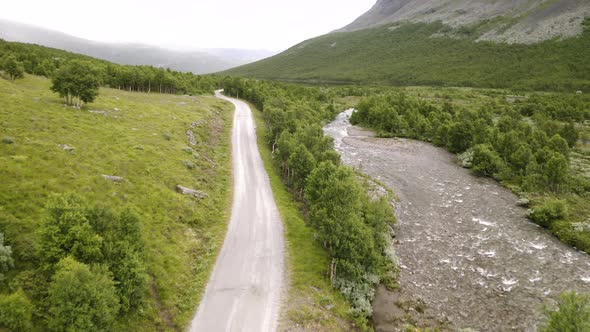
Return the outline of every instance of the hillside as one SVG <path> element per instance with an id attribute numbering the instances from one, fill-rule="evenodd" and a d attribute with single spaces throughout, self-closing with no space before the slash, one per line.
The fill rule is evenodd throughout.
<path id="1" fill-rule="evenodd" d="M 582 0 L 477 0 L 473 1 L 455 0 L 378 0 L 376 4 L 366 13 L 339 31 L 352 31 L 380 26 L 386 24 L 398 22 L 428 23 L 440 21 L 453 27 L 473 25 L 485 21 L 486 25 L 478 40 L 485 40 L 514 43 L 532 43 L 559 37 L 571 37 L 582 33 L 582 23 L 585 17 L 590 16 L 590 2 Z"/>
<path id="2" fill-rule="evenodd" d="M 193 51 L 175 51 L 155 46 L 135 44 L 102 43 L 71 36 L 60 32 L 0 19 L 0 39 L 19 42 L 36 44 L 86 55 L 124 65 L 148 65 L 199 74 L 213 73 L 262 59 L 271 55 L 270 51 L 260 50 L 222 49 L 204 49 Z"/>
<path id="3" fill-rule="evenodd" d="M 5 243 L 13 248 L 14 267 L 0 283 L 0 295 L 22 288 L 35 307 L 33 324 L 38 331 L 45 331 L 48 312 L 45 292 L 47 287 L 46 228 L 55 194 L 72 193 L 83 199 L 102 219 L 129 209 L 138 218 L 143 253 L 135 257 L 145 264 L 146 280 L 145 288 L 139 288 L 139 299 L 134 309 L 119 315 L 114 330 L 121 331 L 158 331 L 183 329 L 194 312 L 207 280 L 226 227 L 231 193 L 229 133 L 233 114 L 228 104 L 209 96 L 195 97 L 101 89 L 97 100 L 81 110 L 63 106 L 63 100 L 49 90 L 50 80 L 27 74 L 25 78 L 12 82 L 0 78 L 0 212 L 0 233 L 4 233 Z M 205 192 L 209 195 L 204 199 L 181 195 L 174 190 L 178 184 Z M 197 145 L 189 145 L 186 132 L 192 126 Z M 103 175 L 118 176 L 123 180 L 106 179 Z M 116 265 L 115 260 L 107 260 L 107 266 Z"/>
<path id="4" fill-rule="evenodd" d="M 551 40 L 528 45 L 477 41 L 486 29 L 486 22 L 456 28 L 440 23 L 394 23 L 379 27 L 348 32 L 336 32 L 305 41 L 276 56 L 255 63 L 229 70 L 228 74 L 259 78 L 313 82 L 390 84 L 395 85 L 427 85 L 493 87 L 508 87 L 545 90 L 577 90 L 590 91 L 590 64 L 587 60 L 590 53 L 590 20 L 586 20 L 586 30 L 582 35 L 562 40 Z"/>

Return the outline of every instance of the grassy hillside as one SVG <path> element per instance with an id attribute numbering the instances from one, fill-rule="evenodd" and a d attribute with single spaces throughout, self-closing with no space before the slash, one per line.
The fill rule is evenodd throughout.
<path id="1" fill-rule="evenodd" d="M 149 280 L 145 292 L 145 302 L 139 309 L 118 319 L 115 330 L 139 330 L 143 331 L 182 330 L 194 312 L 222 240 L 228 217 L 231 192 L 229 136 L 232 112 L 229 105 L 212 97 L 194 97 L 157 94 L 133 93 L 103 88 L 97 101 L 81 110 L 63 106 L 60 98 L 49 90 L 50 80 L 27 75 L 25 79 L 12 82 L 0 80 L 0 233 L 4 233 L 6 243 L 12 247 L 15 266 L 0 283 L 0 294 L 22 288 L 30 299 L 40 298 L 30 284 L 38 281 L 39 255 L 39 227 L 48 217 L 45 205 L 51 195 L 57 193 L 75 193 L 90 202 L 117 211 L 127 208 L 133 209 L 139 218 Z M 206 192 L 210 197 L 201 200 L 178 194 L 174 187 L 179 184 Z M 47 314 L 38 302 L 33 301 L 36 306 L 34 325 L 45 331 L 44 318 Z M 193 125 L 197 146 L 189 147 L 185 131 Z M 103 178 L 103 174 L 124 177 L 120 184 Z M 74 151 L 65 151 L 63 145 L 72 146 Z"/>
<path id="2" fill-rule="evenodd" d="M 333 33 L 306 41 L 274 57 L 227 71 L 231 75 L 294 81 L 402 85 L 470 86 L 475 87 L 507 87 L 540 90 L 579 90 L 590 91 L 590 64 L 587 60 L 590 55 L 590 24 L 586 23 L 586 32 L 579 37 L 558 41 L 553 40 L 531 45 L 514 45 L 475 41 L 487 23 L 483 22 L 477 26 L 463 27 L 456 30 L 440 23 L 424 24 L 388 25 L 378 28 L 349 32 Z"/>

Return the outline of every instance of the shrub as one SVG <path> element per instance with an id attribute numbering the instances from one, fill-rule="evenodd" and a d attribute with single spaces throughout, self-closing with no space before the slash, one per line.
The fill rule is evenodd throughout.
<path id="1" fill-rule="evenodd" d="M 29 300 L 20 289 L 19 291 L 7 296 L 0 296 L 0 326 L 6 327 L 14 331 L 27 331 L 31 329 L 31 322 L 33 306 Z"/>
<path id="2" fill-rule="evenodd" d="M 546 326 L 540 330 L 543 332 L 579 332 L 590 331 L 590 297 L 587 295 L 580 295 L 574 292 L 566 292 L 561 295 L 556 309 L 552 310 L 546 310 L 545 314 L 548 321 Z"/>
<path id="3" fill-rule="evenodd" d="M 565 201 L 559 200 L 550 200 L 540 207 L 530 211 L 529 218 L 538 224 L 546 228 L 550 228 L 556 220 L 561 220 L 567 218 L 568 212 L 567 205 Z"/>
<path id="4" fill-rule="evenodd" d="M 0 280 L 1 282 L 4 278 L 4 273 L 6 272 L 13 267 L 14 263 L 14 261 L 12 257 L 12 248 L 9 246 L 4 245 L 4 234 L 0 232 Z"/>
<path id="5" fill-rule="evenodd" d="M 111 326 L 119 311 L 119 300 L 116 294 L 115 285 L 111 275 L 103 268 L 97 267 L 93 269 L 86 265 L 78 262 L 70 257 L 61 260 L 57 265 L 57 271 L 53 278 L 48 291 L 49 316 L 49 326 L 52 331 L 109 331 Z"/>
<path id="6" fill-rule="evenodd" d="M 2 139 L 2 143 L 7 144 L 12 144 L 14 143 L 14 139 L 11 137 L 3 137 Z"/>
<path id="7" fill-rule="evenodd" d="M 498 174 L 504 170 L 506 166 L 503 160 L 490 144 L 479 144 L 473 147 L 473 155 L 471 163 L 473 171 L 478 175 L 484 176 L 488 176 L 492 177 Z"/>

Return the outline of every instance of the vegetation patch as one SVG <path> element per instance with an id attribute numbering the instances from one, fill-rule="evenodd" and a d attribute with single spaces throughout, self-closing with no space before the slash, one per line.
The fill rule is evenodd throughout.
<path id="1" fill-rule="evenodd" d="M 213 265 L 225 231 L 229 213 L 231 184 L 229 136 L 232 116 L 230 105 L 212 97 L 196 97 L 141 93 L 102 88 L 91 108 L 107 111 L 113 116 L 94 113 L 86 105 L 80 109 L 63 106 L 63 100 L 49 90 L 51 82 L 44 78 L 28 75 L 23 79 L 12 82 L 0 79 L 0 137 L 9 137 L 12 144 L 0 143 L 0 233 L 5 238 L 0 245 L 0 274 L 4 276 L 0 289 L 0 307 L 7 308 L 0 317 L 0 324 L 15 330 L 60 330 L 69 327 L 83 331 L 85 324 L 95 324 L 96 330 L 140 330 L 145 331 L 182 330 L 193 315 Z M 62 297 L 72 298 L 80 295 L 94 311 L 84 311 L 84 321 L 70 321 L 74 308 L 66 308 Z M 176 193 L 177 184 L 197 189 L 209 195 L 203 199 Z M 197 120 L 202 124 L 193 129 L 197 143 L 188 155 L 184 150 L 189 148 L 185 132 Z M 127 231 L 122 229 L 125 220 L 135 220 Z M 95 288 L 89 288 L 88 280 L 94 280 Z M 74 290 L 65 286 L 80 283 Z"/>
<path id="2" fill-rule="evenodd" d="M 507 19 L 497 18 L 490 21 L 484 21 L 472 26 L 463 26 L 456 29 L 437 22 L 428 24 L 424 23 L 404 24 L 394 29 L 387 26 L 350 32 L 332 33 L 305 41 L 276 56 L 230 70 L 225 73 L 232 75 L 300 82 L 321 82 L 329 84 L 372 84 L 395 85 L 454 86 L 505 88 L 535 90 L 590 91 L 590 65 L 586 59 L 590 48 L 590 30 L 587 24 L 583 35 L 563 40 L 550 40 L 530 45 L 498 43 L 482 41 L 476 42 L 482 31 L 492 26 L 510 26 L 511 22 Z"/>

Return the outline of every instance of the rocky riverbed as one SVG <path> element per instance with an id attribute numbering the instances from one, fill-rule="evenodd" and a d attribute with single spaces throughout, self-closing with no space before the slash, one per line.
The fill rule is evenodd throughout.
<path id="1" fill-rule="evenodd" d="M 536 331 L 543 318 L 543 306 L 554 302 L 561 292 L 568 290 L 590 292 L 590 256 L 563 244 L 546 231 L 526 219 L 526 209 L 516 206 L 517 197 L 495 181 L 473 176 L 470 171 L 458 166 L 453 155 L 444 150 L 423 142 L 403 139 L 386 139 L 373 137 L 370 132 L 350 125 L 348 118 L 353 110 L 347 110 L 324 128 L 326 134 L 332 136 L 345 164 L 352 166 L 380 181 L 394 191 L 399 199 L 396 203 L 397 218 L 395 248 L 400 260 L 400 289 L 393 292 L 379 287 L 374 304 L 374 321 L 378 331 L 399 331 L 403 322 L 411 321 L 418 325 L 436 325 L 453 330 L 460 327 L 484 331 Z"/>

